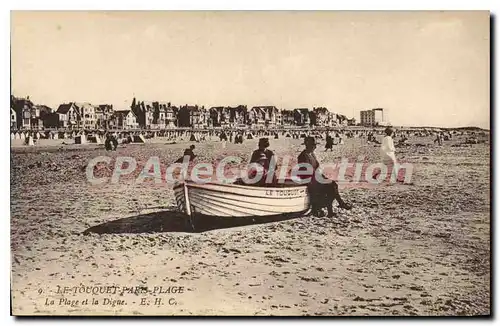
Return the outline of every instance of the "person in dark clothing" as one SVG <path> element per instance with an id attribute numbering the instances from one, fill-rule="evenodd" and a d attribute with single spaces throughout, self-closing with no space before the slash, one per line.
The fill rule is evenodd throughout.
<path id="1" fill-rule="evenodd" d="M 243 137 L 243 133 L 240 133 L 238 136 L 238 142 L 239 144 L 243 144 L 244 139 Z"/>
<path id="2" fill-rule="evenodd" d="M 110 134 L 106 134 L 105 147 L 105 148 L 107 151 L 111 151 L 113 148 L 111 139 L 111 135 Z"/>
<path id="3" fill-rule="evenodd" d="M 118 142 L 115 136 L 111 134 L 108 133 L 107 135 L 106 133 L 105 148 L 108 151 L 114 150 L 113 151 L 117 150 Z"/>
<path id="4" fill-rule="evenodd" d="M 189 156 L 189 162 L 192 162 L 196 156 L 193 151 L 195 149 L 195 145 L 191 145 L 189 148 L 185 149 L 183 156 L 178 159 L 175 163 L 182 163 L 185 156 Z"/>
<path id="5" fill-rule="evenodd" d="M 300 178 L 312 178 L 308 184 L 308 188 L 313 215 L 318 216 L 322 215 L 321 209 L 326 206 L 328 211 L 328 216 L 333 217 L 333 210 L 332 205 L 334 200 L 337 200 L 340 208 L 350 210 L 352 206 L 341 199 L 338 188 L 338 184 L 334 181 L 329 179 L 327 183 L 322 183 L 315 179 L 316 170 L 321 166 L 314 153 L 317 144 L 314 137 L 306 137 L 304 141 L 306 148 L 298 157 L 298 163 L 306 163 L 311 165 L 313 169 L 313 175 L 301 175 Z M 303 171 L 307 168 L 299 168 Z M 323 174 L 323 179 L 327 179 Z"/>
<path id="6" fill-rule="evenodd" d="M 327 151 L 329 148 L 332 152 L 333 150 L 333 138 L 329 135 L 331 134 L 327 134 L 326 137 L 325 151 Z"/>
<path id="7" fill-rule="evenodd" d="M 111 142 L 113 146 L 113 151 L 117 151 L 116 150 L 118 146 L 118 141 L 115 135 L 112 135 L 111 138 Z"/>
<path id="8" fill-rule="evenodd" d="M 236 180 L 235 184 L 243 185 L 262 186 L 270 185 L 266 183 L 269 171 L 270 163 L 274 156 L 274 154 L 271 150 L 267 149 L 270 146 L 268 138 L 260 138 L 258 145 L 259 148 L 252 153 L 251 158 L 249 163 L 257 163 L 263 167 L 263 174 L 260 180 L 256 183 L 246 184 L 244 180 L 240 178 Z M 253 168 L 248 171 L 248 175 L 249 179 L 254 179 L 257 173 L 256 169 Z M 274 171 L 270 171 L 273 173 L 273 177 L 270 183 L 276 185 L 277 181 Z"/>
<path id="9" fill-rule="evenodd" d="M 259 152 L 258 156 L 258 158 L 256 154 L 255 160 L 256 161 L 251 163 L 256 163 L 262 166 L 263 168 L 263 173 L 261 177 L 256 183 L 250 185 L 265 187 L 263 186 L 274 184 L 277 182 L 277 178 L 272 171 L 273 175 L 271 180 L 270 183 L 267 183 L 267 180 L 269 172 L 269 159 L 264 150 L 263 152 Z M 258 173 L 257 170 L 252 168 L 249 172 L 248 175 L 250 179 L 254 179 Z"/>
<path id="10" fill-rule="evenodd" d="M 269 139 L 267 138 L 260 138 L 259 141 L 258 145 L 258 149 L 253 152 L 250 161 L 250 163 L 258 163 L 260 159 L 262 153 L 264 153 L 267 158 L 267 163 L 265 167 L 264 165 L 264 169 L 268 170 L 270 161 L 274 155 L 274 153 L 270 150 L 267 148 L 270 146 Z"/>

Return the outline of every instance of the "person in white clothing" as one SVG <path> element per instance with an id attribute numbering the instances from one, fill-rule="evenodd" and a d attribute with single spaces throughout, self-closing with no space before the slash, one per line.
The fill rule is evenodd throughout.
<path id="1" fill-rule="evenodd" d="M 390 127 L 386 127 L 385 132 L 386 136 L 383 138 L 381 147 L 380 151 L 381 157 L 381 161 L 385 164 L 387 165 L 396 163 L 395 152 L 395 148 L 392 136 L 393 132 L 392 128 Z"/>

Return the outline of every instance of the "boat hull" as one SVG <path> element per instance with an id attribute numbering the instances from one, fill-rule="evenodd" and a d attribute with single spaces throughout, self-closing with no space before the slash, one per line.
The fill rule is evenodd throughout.
<path id="1" fill-rule="evenodd" d="M 217 184 L 213 183 L 199 184 L 187 181 L 187 182 L 177 184 L 174 188 L 175 197 L 178 209 L 188 215 L 202 215 L 218 217 L 247 217 L 270 216 L 285 214 L 294 214 L 308 211 L 309 205 L 309 199 L 306 186 L 296 186 L 280 188 L 247 186 L 228 184 Z"/>

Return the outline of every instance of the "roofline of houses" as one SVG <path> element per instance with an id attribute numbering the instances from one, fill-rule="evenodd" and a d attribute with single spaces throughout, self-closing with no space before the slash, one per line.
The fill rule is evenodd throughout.
<path id="1" fill-rule="evenodd" d="M 278 108 L 273 105 L 260 105 L 249 107 L 243 104 L 235 106 L 216 106 L 208 108 L 203 105 L 197 105 L 183 104 L 178 106 L 166 101 L 141 101 L 134 98 L 129 108 L 116 108 L 111 104 L 102 104 L 94 105 L 88 102 L 69 102 L 60 104 L 56 109 L 43 105 L 35 105 L 29 97 L 19 98 L 11 96 L 11 105 L 16 113 L 16 126 L 21 127 L 30 126 L 36 128 L 64 127 L 71 126 L 85 128 L 107 128 L 116 121 L 117 112 L 132 112 L 131 116 L 126 119 L 127 126 L 121 127 L 135 127 L 148 129 L 155 128 L 161 128 L 168 125 L 182 128 L 207 126 L 208 127 L 248 125 L 283 126 L 295 125 L 300 126 L 310 125 L 319 126 L 330 126 L 350 124 L 355 123 L 355 118 L 350 119 L 345 115 L 333 112 L 326 107 L 322 107 Z M 42 119 L 36 108 L 50 108 Z"/>

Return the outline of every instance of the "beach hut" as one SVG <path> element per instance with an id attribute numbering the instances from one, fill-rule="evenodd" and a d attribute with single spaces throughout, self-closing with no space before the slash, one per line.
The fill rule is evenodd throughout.
<path id="1" fill-rule="evenodd" d="M 102 144 L 102 142 L 101 137 L 97 134 L 93 134 L 95 135 L 89 135 L 87 139 L 89 143 Z"/>
<path id="2" fill-rule="evenodd" d="M 20 135 L 20 139 L 24 140 L 25 138 L 26 140 L 26 136 L 24 132 L 21 132 Z"/>
<path id="3" fill-rule="evenodd" d="M 11 133 L 11 140 L 14 140 L 15 138 L 15 133 Z"/>
<path id="4" fill-rule="evenodd" d="M 143 135 L 132 135 L 131 138 L 132 138 L 132 142 L 135 143 L 145 143 L 145 139 Z"/>
<path id="5" fill-rule="evenodd" d="M 193 132 L 190 137 L 190 141 L 199 141 L 199 139 Z"/>
<path id="6" fill-rule="evenodd" d="M 81 134 L 83 135 L 78 135 L 74 137 L 75 143 L 76 144 L 84 144 L 88 141 L 86 141 L 86 137 L 85 134 Z"/>

